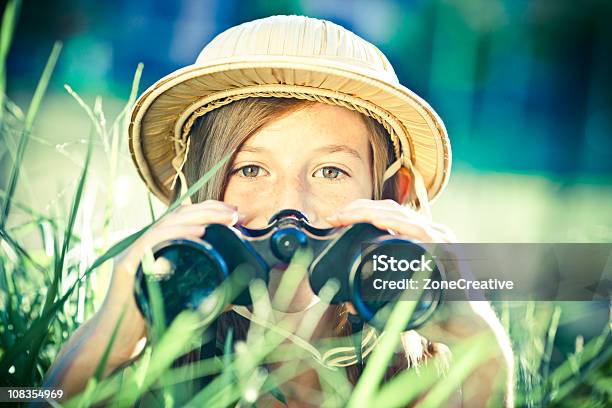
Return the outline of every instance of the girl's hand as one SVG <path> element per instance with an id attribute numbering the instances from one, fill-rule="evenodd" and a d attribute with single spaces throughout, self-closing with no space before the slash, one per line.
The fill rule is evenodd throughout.
<path id="1" fill-rule="evenodd" d="M 368 222 L 383 230 L 387 230 L 394 235 L 403 235 L 423 243 L 445 243 L 456 242 L 456 238 L 453 232 L 446 226 L 430 221 L 426 217 L 407 207 L 401 205 L 393 200 L 379 200 L 359 199 L 352 202 L 325 219 L 334 227 L 342 227 L 361 222 Z"/>
<path id="2" fill-rule="evenodd" d="M 490 397 L 499 391 L 497 380 L 501 381 L 505 406 L 513 406 L 513 363 L 512 350 L 509 339 L 499 320 L 487 301 L 472 301 L 466 297 L 465 301 L 445 302 L 436 314 L 438 317 L 419 329 L 419 334 L 412 332 L 402 332 L 402 341 L 408 360 L 416 354 L 418 360 L 420 352 L 417 347 L 416 353 L 410 351 L 419 345 L 420 334 L 429 339 L 442 341 L 450 346 L 450 351 L 443 343 L 432 343 L 450 359 L 453 350 L 462 342 L 468 341 L 474 335 L 485 332 L 492 333 L 497 344 L 493 357 L 475 369 L 462 384 L 465 401 L 470 406 L 485 406 Z M 352 202 L 326 219 L 333 227 L 341 227 L 360 222 L 368 222 L 381 229 L 424 243 L 457 243 L 456 237 L 453 232 L 446 226 L 432 222 L 424 216 L 409 208 L 403 206 L 392 200 L 383 200 L 379 201 L 360 199 Z M 352 314 L 357 313 L 352 304 L 347 303 L 347 308 Z"/>
<path id="3" fill-rule="evenodd" d="M 123 319 L 114 342 L 103 373 L 106 376 L 138 355 L 146 343 L 146 326 L 144 318 L 138 309 L 133 295 L 136 272 L 146 249 L 166 240 L 181 238 L 198 238 L 202 236 L 207 224 L 216 223 L 232 225 L 240 221 L 241 217 L 236 207 L 217 201 L 210 200 L 199 204 L 180 207 L 160 220 L 114 260 L 115 266 L 110 286 L 103 304 L 96 314 L 76 331 L 62 349 L 46 376 L 44 383 L 48 386 L 56 386 L 64 389 L 66 397 L 74 395 L 83 390 L 88 381 L 92 377 L 122 313 Z"/>
<path id="4" fill-rule="evenodd" d="M 121 254 L 117 257 L 110 287 L 103 304 L 96 316 L 103 323 L 98 330 L 111 332 L 125 305 L 126 311 L 113 353 L 118 362 L 122 363 L 138 354 L 144 345 L 143 339 L 146 335 L 146 327 L 144 318 L 138 309 L 133 294 L 135 282 L 135 274 L 147 248 L 151 248 L 163 241 L 182 238 L 200 238 L 203 234 L 207 224 L 218 223 L 232 226 L 245 218 L 237 212 L 237 207 L 223 202 L 212 200 L 208 200 L 202 203 L 181 206 L 161 219 Z"/>

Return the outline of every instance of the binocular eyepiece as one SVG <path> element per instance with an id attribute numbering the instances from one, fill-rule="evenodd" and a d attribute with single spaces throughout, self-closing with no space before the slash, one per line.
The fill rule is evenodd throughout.
<path id="1" fill-rule="evenodd" d="M 432 316 L 441 300 L 442 292 L 409 284 L 418 275 L 431 280 L 443 280 L 443 271 L 421 245 L 383 231 L 368 223 L 359 223 L 343 228 L 317 228 L 310 224 L 307 216 L 297 210 L 285 209 L 273 215 L 264 229 L 252 229 L 239 225 L 232 227 L 220 224 L 209 224 L 200 239 L 177 239 L 164 242 L 153 248 L 154 272 L 145 274 L 141 263 L 136 276 L 135 296 L 138 307 L 146 318 L 151 322 L 152 316 L 147 280 L 154 280 L 158 283 L 162 297 L 166 321 L 170 322 L 184 309 L 198 309 L 202 303 L 212 298 L 211 294 L 237 270 L 248 271 L 244 287 L 232 299 L 216 298 L 212 309 L 224 306 L 223 302 L 244 305 L 252 304 L 247 282 L 257 278 L 268 284 L 270 270 L 289 264 L 298 250 L 303 249 L 313 254 L 308 269 L 308 278 L 312 289 L 316 295 L 331 278 L 339 281 L 339 289 L 331 300 L 332 305 L 351 301 L 361 318 L 377 329 L 384 328 L 392 304 L 403 299 L 418 302 L 405 330 L 417 328 Z"/>

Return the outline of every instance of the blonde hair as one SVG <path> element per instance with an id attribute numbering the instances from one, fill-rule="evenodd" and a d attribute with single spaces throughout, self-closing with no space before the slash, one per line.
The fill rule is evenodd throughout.
<path id="1" fill-rule="evenodd" d="M 265 97 L 254 97 L 236 101 L 211 111 L 197 119 L 191 130 L 189 152 L 183 169 L 187 180 L 187 185 L 192 185 L 211 167 L 232 151 L 236 154 L 243 143 L 251 136 L 268 123 L 296 110 L 305 108 L 317 102 L 291 98 Z M 397 200 L 395 176 L 383 184 L 383 174 L 395 157 L 388 133 L 380 123 L 371 117 L 358 113 L 370 132 L 370 144 L 373 161 L 371 169 L 373 182 L 372 199 L 376 200 L 388 198 Z M 193 196 L 194 202 L 201 202 L 210 199 L 222 201 L 234 156 Z"/>

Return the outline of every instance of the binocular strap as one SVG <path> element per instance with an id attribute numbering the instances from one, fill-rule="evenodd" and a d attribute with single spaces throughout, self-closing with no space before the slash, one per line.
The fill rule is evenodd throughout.
<path id="1" fill-rule="evenodd" d="M 363 329 L 368 333 L 362 333 L 361 350 L 360 357 L 356 352 L 356 347 L 336 347 L 322 353 L 306 340 L 289 331 L 275 325 L 264 319 L 251 313 L 247 307 L 234 305 L 232 308 L 238 314 L 259 325 L 270 329 L 288 339 L 298 346 L 309 352 L 319 364 L 329 369 L 336 369 L 336 367 L 344 367 L 353 365 L 361 362 L 374 348 L 384 333 L 378 334 L 374 328 L 367 326 Z M 357 333 L 352 334 L 357 336 Z"/>

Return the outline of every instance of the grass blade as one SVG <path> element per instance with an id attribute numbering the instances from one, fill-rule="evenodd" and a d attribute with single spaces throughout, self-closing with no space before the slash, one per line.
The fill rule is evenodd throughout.
<path id="1" fill-rule="evenodd" d="M 10 173 L 8 186 L 0 215 L 0 229 L 4 229 L 5 224 L 8 217 L 11 205 L 11 201 L 14 194 L 22 163 L 24 154 L 29 140 L 32 127 L 35 118 L 37 114 L 43 97 L 46 91 L 49 81 L 58 59 L 62 46 L 60 42 L 56 42 L 53 47 L 35 91 L 26 116 L 24 127 L 19 143 L 14 164 Z"/>
<path id="2" fill-rule="evenodd" d="M 42 321 L 48 321 L 49 312 L 54 302 L 62 276 L 65 256 L 72 237 L 72 231 L 86 179 L 91 158 L 92 149 L 91 136 L 88 148 L 87 155 L 72 205 L 71 211 L 64 235 L 64 239 L 61 250 L 60 255 L 56 260 L 53 279 L 52 283 L 48 290 L 44 304 L 40 316 Z M 38 357 L 40 349 L 49 331 L 45 330 L 35 337 L 35 341 L 29 343 L 28 357 L 24 372 L 24 375 L 31 372 Z"/>
<path id="3" fill-rule="evenodd" d="M 15 29 L 16 24 L 21 6 L 21 0 L 11 0 L 7 3 L 2 19 L 2 23 L 0 31 L 0 123 L 2 123 L 4 112 L 6 85 L 6 62 Z"/>
<path id="4" fill-rule="evenodd" d="M 33 323 L 16 346 L 8 350 L 2 356 L 0 360 L 0 373 L 6 373 L 16 356 L 26 351 L 30 344 L 36 344 L 43 339 L 50 323 L 56 316 L 57 311 L 63 306 L 77 286 L 76 282 L 72 287 L 68 288 L 65 294 L 37 319 Z M 107 250 L 104 254 L 97 258 L 91 266 L 78 278 L 77 282 L 87 277 L 94 270 L 109 260 L 120 254 L 151 227 L 153 223 L 147 226 L 123 239 Z M 231 152 L 201 177 L 183 196 L 178 199 L 166 210 L 165 215 L 177 208 L 185 198 L 192 195 L 208 181 L 221 167 L 231 156 Z"/>
<path id="5" fill-rule="evenodd" d="M 152 223 L 156 222 L 156 218 L 157 220 L 153 206 L 152 199 L 152 194 L 149 192 L 147 192 L 147 199 L 148 207 Z"/>
<path id="6" fill-rule="evenodd" d="M 401 340 L 400 334 L 406 326 L 411 316 L 416 305 L 416 301 L 401 301 L 396 303 L 385 327 L 384 335 L 374 350 L 369 358 L 359 382 L 357 384 L 349 402 L 349 406 L 362 406 L 362 404 L 370 405 L 369 402 L 378 388 L 378 385 L 383 377 L 388 364 Z"/>
<path id="7" fill-rule="evenodd" d="M 95 397 L 97 386 L 100 382 L 104 373 L 105 368 L 113 346 L 116 340 L 117 335 L 123 321 L 127 307 L 127 302 L 123 308 L 119 317 L 113 329 L 111 336 L 97 365 L 92 378 L 89 380 L 84 393 L 83 398 L 80 402 L 79 406 L 89 406 Z"/>

